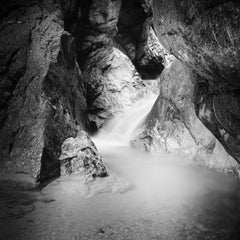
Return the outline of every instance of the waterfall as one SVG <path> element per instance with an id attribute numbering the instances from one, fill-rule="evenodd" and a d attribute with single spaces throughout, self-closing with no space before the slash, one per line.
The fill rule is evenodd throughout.
<path id="1" fill-rule="evenodd" d="M 150 111 L 155 102 L 157 98 L 157 94 L 150 94 L 145 96 L 137 101 L 130 107 L 123 112 L 119 114 L 110 121 L 99 133 L 94 139 L 98 146 L 101 143 L 107 143 L 111 145 L 115 145 L 128 146 L 130 141 L 133 134 L 137 128 L 144 120 Z"/>

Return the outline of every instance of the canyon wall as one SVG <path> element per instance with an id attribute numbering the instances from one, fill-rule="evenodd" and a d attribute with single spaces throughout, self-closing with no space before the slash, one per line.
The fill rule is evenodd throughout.
<path id="1" fill-rule="evenodd" d="M 195 85 L 194 104 L 197 115 L 208 129 L 212 132 L 221 143 L 229 154 L 234 157 L 238 163 L 240 160 L 240 100 L 239 96 L 240 84 L 240 51 L 239 53 L 240 41 L 239 27 L 240 21 L 240 6 L 239 1 L 215 0 L 197 1 L 153 0 L 154 18 L 154 26 L 160 41 L 168 50 L 186 66 L 194 72 L 193 81 Z"/>
<path id="2" fill-rule="evenodd" d="M 145 75 L 151 76 L 152 65 L 160 67 L 152 77 L 159 75 L 163 69 L 161 53 L 158 49 L 157 39 L 152 30 L 150 45 L 148 34 L 151 26 L 149 18 L 151 14 L 145 13 L 143 2 L 132 1 L 137 7 L 136 12 L 140 11 L 142 20 L 139 24 L 139 31 L 134 35 L 136 39 L 140 37 L 145 40 L 139 43 L 135 53 L 139 61 L 131 59 L 125 47 L 118 39 L 118 21 L 125 8 L 120 0 L 114 1 L 107 0 L 103 1 L 96 0 L 90 1 L 67 0 L 47 1 L 34 0 L 30 2 L 26 0 L 17 1 L 11 0 L 7 2 L 3 1 L 0 4 L 0 106 L 0 156 L 1 178 L 12 179 L 18 176 L 29 177 L 31 182 L 43 182 L 51 178 L 57 177 L 61 174 L 85 172 L 93 176 L 106 176 L 108 173 L 95 147 L 84 131 L 93 132 L 103 126 L 107 120 L 139 98 L 144 93 L 146 86 L 136 69 L 143 70 Z M 139 68 L 139 62 L 141 58 L 150 59 L 142 62 Z M 151 46 L 151 52 L 146 49 Z M 74 152 L 79 152 L 75 157 Z M 129 24 L 125 20 L 124 24 Z"/>
<path id="3" fill-rule="evenodd" d="M 0 46 L 1 84 L 1 95 L 0 100 L 1 104 L 0 139 L 0 154 L 1 172 L 11 172 L 29 175 L 38 181 L 42 181 L 60 175 L 58 158 L 61 152 L 61 143 L 68 137 L 75 136 L 77 132 L 76 125 L 84 126 L 86 122 L 84 115 L 86 108 L 81 72 L 78 66 L 76 59 L 74 40 L 70 34 L 64 30 L 63 17 L 60 4 L 52 1 L 41 2 L 37 1 L 11 1 L 1 4 L 1 42 Z"/>
<path id="4" fill-rule="evenodd" d="M 234 174 L 238 172 L 238 164 L 232 157 L 228 155 L 219 142 L 208 129 L 204 126 L 195 113 L 194 98 L 195 94 L 194 73 L 188 68 L 183 65 L 179 60 L 171 56 L 171 60 L 162 73 L 158 82 L 159 88 L 159 96 L 143 124 L 140 127 L 135 133 L 131 143 L 132 147 L 145 151 L 155 153 L 163 151 L 170 153 L 174 153 L 177 158 L 181 156 L 186 159 L 191 160 L 206 167 L 212 168 L 222 172 Z"/>
<path id="5" fill-rule="evenodd" d="M 154 0 L 153 4 L 148 0 L 91 0 L 61 0 L 53 1 L 35 0 L 30 2 L 26 0 L 16 1 L 0 2 L 0 160 L 1 176 L 11 174 L 28 176 L 35 182 L 41 182 L 65 174 L 85 172 L 93 176 L 105 176 L 109 174 L 87 133 L 97 132 L 107 121 L 145 94 L 149 89 L 143 79 L 156 79 L 162 74 L 159 81 L 160 95 L 149 116 L 137 139 L 141 139 L 144 148 L 160 148 L 170 151 L 178 149 L 193 149 L 193 156 L 203 159 L 205 155 L 211 155 L 219 144 L 202 123 L 211 131 L 231 156 L 240 162 L 240 146 L 239 51 L 240 39 L 239 28 L 240 20 L 239 16 L 240 8 L 238 1 L 217 0 L 213 1 Z M 177 59 L 163 71 L 166 53 L 159 42 Z"/>
<path id="6" fill-rule="evenodd" d="M 150 78 L 155 78 L 160 75 L 163 69 L 163 61 L 161 48 L 155 34 L 151 28 L 152 20 L 152 7 L 143 1 L 138 1 L 134 0 L 128 1 L 118 1 L 104 0 L 106 1 L 93 0 L 88 6 L 84 5 L 84 9 L 81 8 L 83 13 L 76 27 L 70 30 L 75 38 L 77 43 L 77 51 L 78 61 L 83 72 L 83 79 L 87 94 L 86 96 L 87 104 L 87 114 L 91 124 L 90 131 L 96 131 L 104 125 L 106 121 L 114 116 L 120 111 L 122 111 L 134 101 L 138 99 L 142 88 L 144 92 L 145 85 L 141 78 L 147 77 Z"/>

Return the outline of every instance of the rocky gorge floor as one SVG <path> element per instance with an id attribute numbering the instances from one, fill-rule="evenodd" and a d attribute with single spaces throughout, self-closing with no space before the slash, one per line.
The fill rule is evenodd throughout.
<path id="1" fill-rule="evenodd" d="M 102 144 L 98 145 L 108 168 L 113 174 L 109 177 L 85 183 L 80 177 L 74 177 L 62 178 L 37 191 L 26 192 L 0 189 L 0 239 L 36 240 L 99 239 L 118 239 L 131 240 L 144 239 L 164 240 L 168 239 L 185 240 L 209 239 L 230 240 L 239 239 L 240 201 L 240 184 L 232 178 L 197 166 L 171 155 L 164 154 L 156 156 L 151 156 L 131 150 L 127 147 Z"/>

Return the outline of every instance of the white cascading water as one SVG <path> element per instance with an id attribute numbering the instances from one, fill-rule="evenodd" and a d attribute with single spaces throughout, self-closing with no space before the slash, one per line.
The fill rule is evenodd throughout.
<path id="1" fill-rule="evenodd" d="M 157 94 L 150 94 L 142 98 L 137 101 L 130 107 L 124 112 L 118 115 L 107 124 L 94 139 L 97 145 L 102 143 L 114 145 L 128 146 L 131 139 L 132 134 L 133 134 L 135 129 L 143 122 L 147 115 L 150 111 L 153 105 L 157 98 Z"/>
<path id="2" fill-rule="evenodd" d="M 110 178 L 100 181 L 101 183 L 93 189 L 93 194 L 104 191 L 104 187 L 109 192 L 122 192 L 129 190 L 129 186 L 135 186 L 135 192 L 141 192 L 142 198 L 148 198 L 149 194 L 160 201 L 164 201 L 169 198 L 177 202 L 183 198 L 185 199 L 195 194 L 203 191 L 208 184 L 202 175 L 203 171 L 196 171 L 195 165 L 187 159 L 173 154 L 168 154 L 163 152 L 154 155 L 149 153 L 141 152 L 130 148 L 129 143 L 132 135 L 140 124 L 142 123 L 150 111 L 157 98 L 157 94 L 149 94 L 136 102 L 124 112 L 113 119 L 105 126 L 93 140 L 103 158 L 103 161 L 110 171 Z"/>
<path id="3" fill-rule="evenodd" d="M 185 196 L 184 187 L 194 188 L 196 186 L 189 182 L 185 184 L 187 173 L 183 170 L 181 165 L 185 162 L 184 159 L 179 160 L 172 156 L 164 153 L 156 155 L 152 155 L 148 153 L 141 152 L 133 149 L 129 146 L 129 142 L 133 134 L 137 128 L 144 120 L 150 111 L 157 98 L 157 94 L 149 94 L 136 102 L 124 112 L 120 114 L 110 121 L 99 133 L 93 140 L 103 158 L 103 160 L 110 172 L 110 177 L 104 180 L 98 185 L 96 182 L 91 194 L 95 194 L 106 190 L 103 189 L 108 189 L 109 192 L 123 192 L 128 191 L 130 186 L 134 186 L 137 192 L 140 191 L 144 196 L 144 198 L 154 194 L 162 199 L 162 195 L 157 191 L 160 189 L 164 190 L 164 195 L 170 197 L 169 194 L 175 199 L 179 199 L 181 197 Z M 179 198 L 175 196 L 179 194 Z"/>

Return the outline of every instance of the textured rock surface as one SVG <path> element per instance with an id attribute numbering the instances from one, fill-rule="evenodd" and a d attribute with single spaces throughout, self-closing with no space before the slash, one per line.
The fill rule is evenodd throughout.
<path id="1" fill-rule="evenodd" d="M 77 125 L 84 127 L 87 122 L 85 117 L 86 107 L 81 72 L 76 61 L 74 41 L 70 34 L 64 31 L 64 26 L 61 5 L 58 1 L 48 1 L 44 2 L 34 1 L 22 1 L 18 2 L 10 1 L 6 3 L 1 3 L 1 24 L 0 28 L 1 34 L 0 43 L 0 117 L 0 157 L 1 175 L 9 172 L 29 175 L 37 181 L 43 181 L 49 178 L 59 176 L 60 172 L 59 157 L 61 153 L 61 145 L 66 138 L 75 137 L 77 133 Z"/>
<path id="2" fill-rule="evenodd" d="M 116 41 L 115 37 L 117 33 L 118 21 L 120 13 L 125 8 L 121 8 L 121 0 L 113 1 L 108 0 L 104 1 L 93 0 L 87 7 L 88 11 L 82 15 L 79 25 L 73 34 L 77 37 L 78 60 L 83 71 L 83 79 L 87 94 L 86 97 L 88 108 L 88 117 L 91 123 L 91 130 L 95 131 L 101 127 L 110 118 L 134 101 L 138 94 L 145 86 L 131 61 L 126 55 L 126 51 L 120 42 Z M 160 56 L 161 51 L 156 52 L 158 64 L 163 60 Z M 143 68 L 150 64 L 146 62 Z M 157 39 L 152 36 L 151 39 Z M 150 43 L 147 48 L 150 49 Z"/>
<path id="3" fill-rule="evenodd" d="M 240 36 L 239 32 L 240 18 L 240 8 L 239 1 L 216 0 L 212 1 L 208 0 L 204 1 L 199 0 L 195 1 L 190 0 L 188 1 L 182 0 L 178 1 L 172 0 L 168 1 L 162 0 L 153 0 L 154 16 L 154 23 L 156 31 L 161 43 L 173 54 L 188 66 L 195 70 L 197 74 L 196 78 L 196 88 L 195 105 L 198 116 L 205 125 L 218 139 L 229 153 L 240 163 L 240 118 L 239 114 L 240 104 L 239 94 L 240 86 Z"/>
<path id="4" fill-rule="evenodd" d="M 87 92 L 88 108 L 88 117 L 90 121 L 92 130 L 96 130 L 104 125 L 105 121 L 111 118 L 121 111 L 133 102 L 138 96 L 146 88 L 144 83 L 141 79 L 139 75 L 136 71 L 132 63 L 127 56 L 122 53 L 117 47 L 113 47 L 113 53 L 111 62 L 107 69 L 103 72 L 99 67 L 94 67 L 85 75 L 84 80 Z"/>
<path id="5" fill-rule="evenodd" d="M 80 1 L 74 0 L 40 1 L 36 0 L 30 2 L 26 0 L 18 1 L 11 0 L 7 2 L 1 2 L 0 29 L 0 80 L 0 157 L 1 173 L 7 174 L 12 173 L 31 176 L 35 180 L 42 181 L 60 174 L 59 158 L 63 141 L 68 138 L 77 136 L 78 127 L 96 130 L 103 125 L 105 121 L 138 98 L 140 89 L 145 87 L 131 60 L 125 55 L 125 51 L 121 44 L 115 42 L 119 15 L 121 10 L 121 1 L 104 0 Z M 152 58 L 158 64 L 163 60 L 159 55 L 162 51 L 156 51 L 156 38 L 152 30 L 148 38 L 150 25 L 142 22 L 140 34 L 145 37 L 143 43 L 138 46 L 137 52 L 145 52 L 139 58 L 144 58 L 143 70 L 147 65 L 152 66 Z M 146 55 L 148 46 L 155 49 Z M 149 16 L 145 16 L 146 23 Z"/>
<path id="6" fill-rule="evenodd" d="M 61 150 L 61 155 L 59 159 L 61 167 L 61 175 L 77 174 L 86 175 L 93 177 L 104 177 L 108 175 L 107 169 L 103 165 L 101 157 L 97 151 L 96 147 L 89 137 L 85 131 L 79 131 L 77 137 L 73 138 L 73 137 L 66 139 L 63 143 Z"/>
<path id="7" fill-rule="evenodd" d="M 161 151 L 174 152 L 178 154 L 182 154 L 188 158 L 193 159 L 199 163 L 209 167 L 229 172 L 235 171 L 236 163 L 224 150 L 221 145 L 212 134 L 201 122 L 197 117 L 194 108 L 194 84 L 191 79 L 192 74 L 179 60 L 174 59 L 172 63 L 166 67 L 161 76 L 159 82 L 160 94 L 144 124 L 138 131 L 134 140 L 131 142 L 134 147 L 153 152 Z"/>
<path id="8" fill-rule="evenodd" d="M 1 173 L 16 173 L 30 176 L 35 180 L 42 181 L 60 174 L 59 158 L 62 144 L 66 139 L 74 145 L 79 137 L 78 129 L 97 130 L 110 118 L 133 102 L 145 91 L 146 85 L 140 78 L 156 78 L 163 71 L 163 57 L 164 53 L 152 27 L 152 13 L 151 0 L 122 0 L 99 0 L 85 1 L 71 0 L 43 1 L 12 0 L 0 2 L 0 160 Z M 210 156 L 218 144 L 212 136 L 202 131 L 203 127 L 194 114 L 194 107 L 198 116 L 229 152 L 238 162 L 240 157 L 240 146 L 239 51 L 240 39 L 239 28 L 240 20 L 239 16 L 240 8 L 238 1 L 215 0 L 195 1 L 155 0 L 154 5 L 154 16 L 155 28 L 161 43 L 191 70 L 191 75 L 183 74 L 183 67 L 177 63 L 172 65 L 172 77 L 167 69 L 161 77 L 161 94 L 147 122 L 148 131 L 157 131 L 161 138 L 153 141 L 170 152 L 180 148 L 190 149 L 196 145 L 204 147 L 198 149 L 198 156 Z M 74 172 L 81 168 L 78 161 L 73 160 L 71 168 L 64 170 Z M 157 115 L 165 116 L 159 120 L 155 120 Z M 150 142 L 154 140 L 147 136 L 145 140 Z M 91 162 L 93 167 L 99 156 Z M 91 151 L 85 155 L 90 159 Z M 104 167 L 99 167 L 104 173 Z"/>
<path id="9" fill-rule="evenodd" d="M 177 60 L 174 60 L 163 72 L 159 81 L 159 90 L 160 88 L 159 96 L 145 122 L 145 129 L 146 133 L 149 132 L 146 136 L 143 135 L 139 138 L 142 138 L 146 144 L 146 150 L 151 150 L 148 148 L 161 149 L 170 152 L 180 148 L 183 149 L 184 145 L 190 147 L 194 145 L 194 141 L 185 125 L 189 122 L 191 116 L 194 111 L 191 98 L 193 94 L 194 87 L 184 66 Z"/>
<path id="10" fill-rule="evenodd" d="M 162 55 L 163 55 L 162 49 L 159 44 L 159 41 L 156 36 L 152 28 L 152 5 L 150 1 L 146 0 L 123 0 L 122 5 L 121 11 L 119 16 L 118 27 L 119 30 L 116 39 L 122 46 L 125 50 L 129 57 L 133 62 L 136 68 L 141 75 L 143 79 L 154 79 L 158 77 L 161 73 L 164 67 Z"/>
<path id="11" fill-rule="evenodd" d="M 113 115 L 114 110 L 113 108 L 118 106 L 122 99 L 116 97 L 113 93 L 118 91 L 118 87 L 114 85 L 116 81 L 112 83 L 108 76 L 112 69 L 117 67 L 116 62 L 112 63 L 115 56 L 113 45 L 113 36 L 117 31 L 117 25 L 118 17 L 121 5 L 121 1 L 101 1 L 95 0 L 84 6 L 86 8 L 81 17 L 81 21 L 77 28 L 75 35 L 77 40 L 78 60 L 83 71 L 83 77 L 84 83 L 87 93 L 86 97 L 88 109 L 88 114 L 91 124 L 91 131 L 95 131 L 104 124 L 105 120 L 109 118 Z M 122 81 L 118 77 L 117 81 Z"/>
<path id="12" fill-rule="evenodd" d="M 0 157 L 1 173 L 7 174 L 12 173 L 31 176 L 35 180 L 42 181 L 60 174 L 59 158 L 63 141 L 68 138 L 77 136 L 78 127 L 96 130 L 103 125 L 106 120 L 134 101 L 145 86 L 130 59 L 125 55 L 125 51 L 121 44 L 115 42 L 119 15 L 121 10 L 121 1 L 100 0 L 88 1 L 66 0 L 48 1 L 30 1 L 23 0 L 19 2 L 13 0 L 6 3 L 1 1 L 0 34 L 0 80 Z M 144 48 L 144 61 L 143 68 L 152 64 L 152 54 L 159 65 L 162 59 L 159 55 L 161 51 L 156 51 L 156 39 L 153 32 L 148 36 L 150 25 L 146 23 L 141 25 L 143 31 L 138 33 L 144 36 L 144 43 L 139 45 L 137 52 Z M 151 53 L 147 55 L 147 46 L 155 49 L 155 55 Z M 150 39 L 148 46 L 146 38 Z"/>

